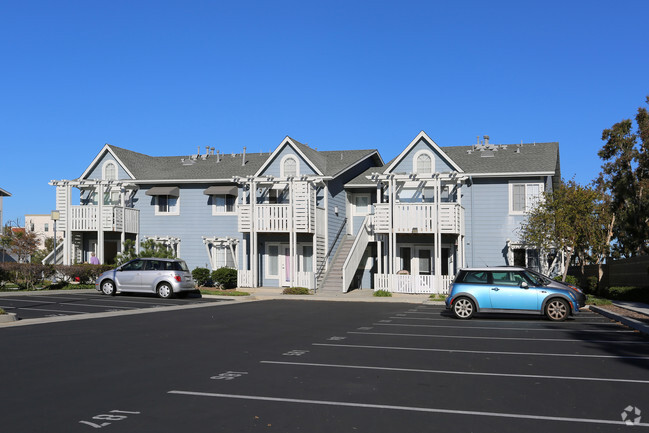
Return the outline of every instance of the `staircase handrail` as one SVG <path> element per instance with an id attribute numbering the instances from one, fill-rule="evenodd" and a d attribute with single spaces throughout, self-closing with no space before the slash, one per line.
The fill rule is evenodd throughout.
<path id="1" fill-rule="evenodd" d="M 371 215 L 367 215 L 362 222 L 361 227 L 354 241 L 343 265 L 343 292 L 347 292 L 352 278 L 356 271 L 356 268 L 362 259 L 362 257 L 369 241 Z M 363 247 L 359 254 L 356 251 L 360 244 Z M 352 270 L 349 271 L 350 262 L 354 259 Z"/>
<path id="2" fill-rule="evenodd" d="M 327 261 L 331 254 L 347 222 L 347 218 L 345 217 L 339 229 L 329 250 L 325 256 L 317 272 L 315 278 L 316 283 L 321 275 L 326 265 Z M 316 284 L 316 291 L 317 289 L 317 282 Z"/>

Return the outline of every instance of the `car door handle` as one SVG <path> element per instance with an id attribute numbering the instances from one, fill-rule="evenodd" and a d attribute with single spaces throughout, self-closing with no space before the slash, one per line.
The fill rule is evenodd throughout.
<path id="1" fill-rule="evenodd" d="M 499 291 L 499 288 L 495 287 L 495 288 L 490 289 L 494 291 Z"/>

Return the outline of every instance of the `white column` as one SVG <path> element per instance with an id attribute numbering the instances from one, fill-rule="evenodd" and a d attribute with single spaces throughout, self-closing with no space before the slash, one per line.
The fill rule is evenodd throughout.
<path id="1" fill-rule="evenodd" d="M 255 218 L 256 210 L 255 212 L 256 196 L 256 182 L 252 181 L 251 184 L 250 200 L 251 222 L 251 227 L 250 236 L 251 246 L 250 251 L 251 255 L 252 273 L 253 278 L 252 285 L 254 287 L 259 287 L 259 267 L 257 249 L 257 235 L 255 229 Z"/>
<path id="2" fill-rule="evenodd" d="M 103 219 L 104 197 L 104 185 L 100 183 L 97 186 L 97 199 L 98 205 L 97 210 L 98 222 L 97 231 L 97 256 L 101 264 L 105 264 L 105 259 L 104 248 L 105 250 L 104 241 Z"/>
<path id="3" fill-rule="evenodd" d="M 434 185 L 435 193 L 435 200 L 436 208 L 434 244 L 435 248 L 435 274 L 434 272 L 435 289 L 438 290 L 441 286 L 441 236 L 439 219 L 440 215 L 440 209 L 441 191 L 440 184 L 441 182 L 438 174 Z"/>

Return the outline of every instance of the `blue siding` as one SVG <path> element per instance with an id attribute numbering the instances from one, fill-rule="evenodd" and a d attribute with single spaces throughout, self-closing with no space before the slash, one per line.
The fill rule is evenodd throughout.
<path id="1" fill-rule="evenodd" d="M 180 238 L 180 255 L 187 263 L 191 270 L 197 267 L 209 267 L 209 258 L 201 237 L 223 237 L 227 236 L 239 239 L 239 249 L 242 245 L 242 234 L 238 232 L 237 214 L 213 216 L 208 196 L 202 194 L 209 184 L 194 184 L 192 185 L 180 185 L 179 205 L 180 209 L 179 215 L 155 215 L 155 198 L 144 194 L 154 185 L 142 186 L 136 194 L 134 202 L 135 208 L 140 210 L 140 241 L 143 236 L 172 236 Z M 241 260 L 241 251 L 238 258 Z"/>
<path id="2" fill-rule="evenodd" d="M 316 173 L 310 165 L 290 146 L 286 145 L 275 157 L 272 161 L 260 175 L 271 175 L 279 177 L 281 172 L 281 162 L 283 157 L 287 155 L 294 155 L 299 163 L 299 168 L 298 172 L 302 175 L 315 175 Z"/>
<path id="3" fill-rule="evenodd" d="M 465 209 L 466 255 L 467 266 L 491 266 L 506 265 L 506 243 L 508 239 L 516 243 L 519 239 L 518 230 L 526 215 L 509 215 L 509 179 L 500 179 L 474 179 L 471 186 L 464 185 L 462 191 L 462 204 Z M 538 182 L 539 178 L 533 179 L 521 179 L 520 182 Z"/>
<path id="4" fill-rule="evenodd" d="M 434 172 L 438 172 L 442 173 L 455 171 L 446 161 L 447 155 L 443 156 L 432 148 L 425 140 L 422 139 L 414 145 L 412 148 L 392 170 L 393 173 L 414 173 L 414 162 L 413 160 L 416 153 L 421 150 L 429 150 L 434 156 Z"/>
<path id="5" fill-rule="evenodd" d="M 108 161 L 112 161 L 116 163 L 117 169 L 118 179 L 131 179 L 124 169 L 115 159 L 108 151 L 102 157 L 92 169 L 90 173 L 88 174 L 87 179 L 102 179 L 102 170 L 104 163 Z"/>

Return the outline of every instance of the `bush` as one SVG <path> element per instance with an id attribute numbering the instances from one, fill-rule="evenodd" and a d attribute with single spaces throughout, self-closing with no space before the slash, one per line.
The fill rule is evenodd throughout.
<path id="1" fill-rule="evenodd" d="M 237 287 L 237 270 L 231 268 L 223 267 L 216 270 L 211 273 L 211 277 L 216 286 L 220 287 L 224 289 L 231 289 Z"/>
<path id="2" fill-rule="evenodd" d="M 578 280 L 575 276 L 569 275 L 567 275 L 566 278 L 565 283 L 575 286 L 578 286 Z M 558 276 L 554 277 L 554 280 L 557 281 L 561 282 L 562 280 L 562 275 L 556 275 Z"/>
<path id="3" fill-rule="evenodd" d="M 312 294 L 310 290 L 304 287 L 288 287 L 283 290 L 282 294 L 289 295 L 308 295 Z"/>
<path id="4" fill-rule="evenodd" d="M 20 289 L 32 289 L 37 285 L 41 285 L 44 279 L 51 277 L 54 273 L 54 269 L 51 265 L 47 265 L 31 263 L 15 263 L 0 263 L 0 269 L 3 276 L 8 281 L 15 284 Z"/>
<path id="5" fill-rule="evenodd" d="M 610 287 L 604 291 L 604 297 L 615 300 L 626 301 L 649 303 L 649 288 L 644 287 L 622 286 L 613 286 L 615 287 Z"/>
<path id="6" fill-rule="evenodd" d="M 192 276 L 194 280 L 198 286 L 207 286 L 211 284 L 210 273 L 209 269 L 197 267 L 192 272 Z"/>
<path id="7" fill-rule="evenodd" d="M 585 290 L 586 288 L 587 293 L 589 293 L 593 294 L 597 293 L 598 287 L 598 279 L 596 276 L 592 276 L 587 278 L 587 284 Z"/>
<path id="8" fill-rule="evenodd" d="M 378 297 L 392 297 L 392 293 L 386 290 L 378 290 L 374 292 L 373 296 Z"/>
<path id="9" fill-rule="evenodd" d="M 55 270 L 64 281 L 69 282 L 76 282 L 82 284 L 93 284 L 99 275 L 108 270 L 113 269 L 113 266 L 109 265 L 76 264 L 74 265 L 59 265 L 55 266 Z"/>

